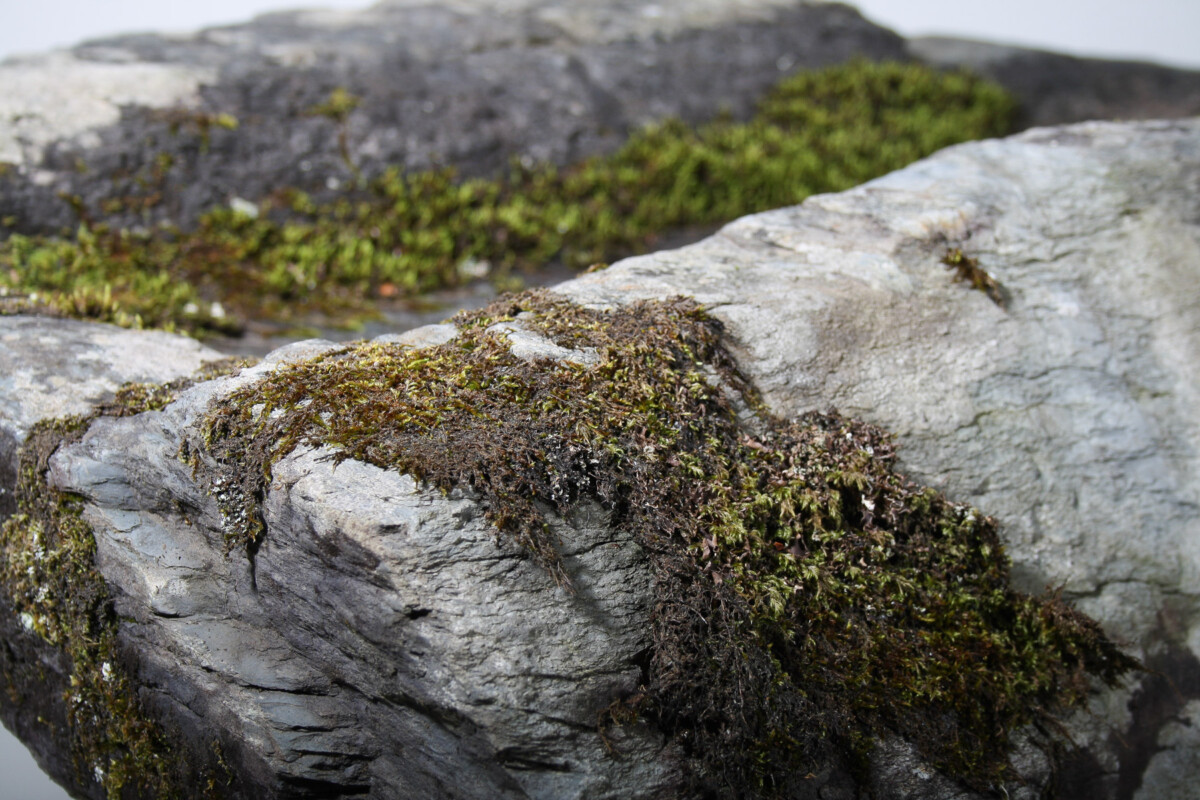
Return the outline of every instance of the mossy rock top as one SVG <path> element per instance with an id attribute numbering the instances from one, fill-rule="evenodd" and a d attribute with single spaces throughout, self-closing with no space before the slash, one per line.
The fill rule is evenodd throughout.
<path id="1" fill-rule="evenodd" d="M 689 790 L 732 792 L 734 796 L 790 797 L 798 774 L 820 772 L 834 747 L 845 765 L 864 770 L 874 738 L 901 735 L 947 773 L 981 790 L 1018 778 L 1008 765 L 1009 737 L 1028 725 L 1050 726 L 1050 712 L 1083 703 L 1090 674 L 1112 683 L 1135 665 L 1088 620 L 1054 597 L 1034 599 L 1008 587 L 1008 563 L 992 519 L 913 485 L 894 473 L 892 443 L 883 432 L 832 414 L 811 414 L 791 422 L 771 419 L 722 346 L 719 325 L 689 301 L 637 303 L 605 313 L 587 310 L 552 295 L 526 293 L 456 318 L 457 337 L 429 348 L 367 343 L 286 367 L 218 402 L 206 418 L 202 447 L 188 451 L 199 476 L 219 496 L 231 547 L 254 553 L 270 535 L 261 511 L 275 464 L 298 447 L 332 448 L 329 458 L 363 461 L 414 476 L 444 491 L 465 490 L 477 497 L 490 521 L 568 591 L 571 585 L 548 514 L 567 517 L 578 503 L 600 501 L 615 529 L 628 532 L 649 556 L 655 572 L 651 617 L 653 632 L 644 682 L 627 696 L 614 698 L 602 727 L 649 720 L 669 734 L 687 755 Z"/>
<path id="2" fill-rule="evenodd" d="M 216 680 L 222 691 L 188 695 L 213 713 L 255 708 L 276 742 L 343 755 L 350 732 L 386 743 L 372 759 L 272 760 L 244 751 L 228 756 L 235 768 L 327 782 L 430 779 L 425 758 L 400 771 L 390 754 L 423 747 L 462 755 L 451 767 L 466 786 L 514 786 L 545 797 L 580 777 L 562 747 L 647 754 L 647 736 L 672 736 L 671 761 L 607 759 L 613 773 L 587 773 L 594 796 L 622 796 L 615 787 L 679 785 L 677 773 L 624 784 L 637 763 L 687 765 L 692 787 L 800 794 L 832 774 L 794 770 L 794 758 L 839 760 L 875 778 L 895 739 L 871 749 L 878 731 L 908 731 L 926 757 L 983 790 L 1011 773 L 970 731 L 1028 718 L 1017 704 L 957 707 L 958 687 L 992 697 L 1080 698 L 1088 665 L 1102 679 L 1128 666 L 1089 622 L 1052 595 L 1037 601 L 1007 584 L 1065 584 L 1063 595 L 1120 635 L 1153 668 L 1190 693 L 1188 634 L 1197 627 L 1179 576 L 1190 524 L 1185 446 L 1198 426 L 1177 393 L 1191 362 L 1173 362 L 1195 328 L 1189 242 L 1194 243 L 1195 123 L 1081 126 L 962 147 L 861 189 L 739 222 L 699 247 L 619 263 L 545 295 L 524 296 L 460 319 L 421 351 L 386 341 L 345 348 L 328 345 L 315 358 L 194 389 L 161 410 L 99 423 L 51 460 L 54 487 L 83 497 L 99 548 L 115 547 L 134 529 L 204 555 L 203 569 L 178 563 L 188 593 L 155 592 L 156 555 L 126 550 L 126 573 L 110 572 L 121 626 L 172 659 L 174 676 L 191 688 Z M 538 614 L 585 607 L 590 583 L 574 579 L 573 558 L 630 546 L 643 550 L 667 599 L 688 580 L 678 612 L 623 616 L 662 646 L 610 652 L 625 671 L 556 672 L 538 643 L 557 630 Z M 931 475 L 935 444 L 949 466 L 931 476 L 1004 520 L 1003 549 L 987 516 L 899 479 L 888 436 L 835 413 L 807 414 L 805 399 L 821 392 L 847 410 L 895 420 L 905 472 Z M 1098 697 L 1100 705 L 1135 709 L 1122 741 L 1155 742 L 1177 697 L 1148 672 Z M 1089 754 L 1120 759 L 1127 780 L 1163 781 L 1157 753 L 1110 754 L 1078 716 L 1064 721 Z M 511 659 L 482 660 L 468 622 L 497 618 L 514 595 L 532 600 L 501 639 Z M 857 658 L 799 660 L 787 630 L 811 631 L 816 648 L 850 638 L 882 657 L 866 672 Z M 620 536 L 578 550 L 563 509 L 603 508 Z M 216 658 L 234 643 L 261 658 L 279 658 L 289 684 L 261 692 L 262 663 Z M 88 460 L 118 465 L 122 476 L 171 488 L 111 496 L 122 481 L 89 482 Z M 785 726 L 756 726 L 804 714 L 827 734 L 824 751 Z M 435 565 L 401 544 L 428 535 L 459 548 Z M 542 694 L 449 678 L 488 673 L 537 681 Z M 948 657 L 955 668 L 911 675 L 913 643 Z M 519 741 L 492 737 L 478 721 L 537 722 Z M 879 585 L 918 599 L 899 606 L 857 602 Z M 710 693 L 743 684 L 734 723 Z M 1051 644 L 1014 652 L 1011 622 Z M 699 684 L 689 677 L 729 663 L 728 652 L 745 653 L 722 678 Z M 988 660 L 1013 680 L 994 687 L 971 666 Z M 183 438 L 201 484 L 217 489 L 210 500 L 178 457 Z M 446 677 L 430 695 L 406 668 Z M 449 641 L 462 642 L 462 663 L 439 660 Z M 587 692 L 563 693 L 567 674 L 582 674 Z M 526 335 L 527 351 L 556 357 L 523 361 L 512 349 Z M 299 703 L 322 719 L 299 733 Z M 539 702 L 568 695 L 588 702 L 552 708 Z M 923 725 L 920 708 L 940 708 L 939 725 Z M 481 605 L 468 597 L 480 585 L 498 589 Z M 652 658 L 674 646 L 674 673 Z M 1060 526 L 1030 530 L 1052 508 Z M 423 489 L 397 467 L 450 490 Z M 760 759 L 720 758 L 724 745 Z M 1148 429 L 1174 432 L 1148 449 Z M 686 513 L 670 514 L 676 495 L 690 498 Z M 686 282 L 703 304 L 676 298 Z M 974 655 L 962 668 L 952 657 L 962 646 Z M 295 639 L 264 634 L 282 624 Z M 797 698 L 800 679 L 819 689 Z M 954 638 L 937 620 L 957 620 Z M 503 449 L 484 447 L 499 430 Z"/>

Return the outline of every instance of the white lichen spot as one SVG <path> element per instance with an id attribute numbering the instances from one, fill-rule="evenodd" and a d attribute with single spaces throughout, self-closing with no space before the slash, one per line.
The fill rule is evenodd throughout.
<path id="1" fill-rule="evenodd" d="M 102 662 L 100 671 L 102 678 L 106 681 L 111 681 L 113 674 L 113 669 L 110 663 L 106 661 Z"/>
<path id="2" fill-rule="evenodd" d="M 236 213 L 255 220 L 259 215 L 259 209 L 257 204 L 243 198 L 235 196 L 230 200 L 229 205 L 232 211 Z"/>
<path id="3" fill-rule="evenodd" d="M 19 616 L 22 627 L 27 632 L 33 632 L 35 628 L 35 621 L 33 615 L 27 612 L 21 612 Z"/>

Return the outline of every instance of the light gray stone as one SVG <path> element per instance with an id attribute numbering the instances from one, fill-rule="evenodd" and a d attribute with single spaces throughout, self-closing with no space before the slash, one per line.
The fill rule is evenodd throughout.
<path id="1" fill-rule="evenodd" d="M 1200 675 L 1200 449 L 1200 119 L 1175 122 L 1090 123 L 953 147 L 915 165 L 845 193 L 814 197 L 800 206 L 743 218 L 695 246 L 631 259 L 555 288 L 570 299 L 600 307 L 679 294 L 695 296 L 725 323 L 741 365 L 779 415 L 829 407 L 879 424 L 897 435 L 903 471 L 1000 519 L 1018 585 L 1034 593 L 1054 586 L 1147 661 L 1175 663 L 1179 682 Z M 1140 695 L 1131 689 L 1105 695 L 1071 723 L 1098 763 L 1121 769 L 1117 742 L 1157 737 L 1158 730 L 1132 730 Z M 1007 309 L 956 282 L 939 258 L 951 247 L 960 247 L 1001 283 L 1010 297 Z"/>
<path id="2" fill-rule="evenodd" d="M 1195 800 L 1200 797 L 1200 783 L 1196 779 L 1200 772 L 1200 701 L 1193 700 L 1184 707 L 1179 715 L 1162 728 L 1156 743 L 1158 748 L 1142 778 L 1141 784 L 1134 796 L 1135 800 L 1154 800 L 1158 798 L 1174 798 L 1178 800 Z"/>
<path id="3" fill-rule="evenodd" d="M 556 287 L 561 295 L 598 308 L 683 294 L 696 297 L 721 321 L 740 367 L 782 417 L 832 406 L 895 431 L 905 472 L 999 518 L 1020 585 L 1034 592 L 1054 585 L 1152 667 L 1121 689 L 1095 692 L 1088 709 L 1064 721 L 1081 752 L 1069 759 L 1059 780 L 1066 797 L 1192 797 L 1177 776 L 1194 763 L 1195 738 L 1189 725 L 1200 685 L 1200 463 L 1200 120 L 1042 128 L 1010 139 L 962 145 L 852 191 L 737 221 L 701 244 L 625 261 Z M 264 504 L 268 535 L 253 554 L 225 551 L 225 519 L 176 456 L 211 401 L 291 360 L 329 352 L 338 345 L 317 341 L 294 345 L 241 374 L 198 385 L 161 411 L 101 420 L 51 460 L 51 484 L 82 496 L 97 538 L 97 563 L 115 595 L 122 644 L 139 659 L 139 675 L 163 719 L 187 720 L 193 733 L 239 744 L 231 763 L 244 780 L 231 797 L 291 797 L 300 792 L 434 798 L 646 798 L 676 786 L 678 754 L 648 727 L 619 729 L 619 758 L 610 758 L 596 728 L 597 715 L 613 696 L 636 686 L 647 639 L 651 574 L 635 543 L 612 532 L 601 509 L 585 504 L 554 524 L 577 594 L 568 595 L 492 530 L 469 494 L 441 495 L 404 476 L 352 461 L 336 464 L 329 451 L 300 449 L 278 463 Z M 976 798 L 919 760 L 905 743 L 885 739 L 876 752 L 872 788 L 880 798 Z M 1004 286 L 1006 307 L 961 284 L 939 260 L 949 247 L 960 247 Z M 1038 796 L 1050 769 L 1023 737 L 1012 760 L 1031 785 L 1013 796 Z M 546 341 L 525 341 L 518 321 L 494 332 L 534 359 L 576 355 Z M 829 771 L 813 779 L 812 796 L 845 797 L 847 776 Z M 445 328 L 413 336 L 413 345 L 454 335 Z"/>
<path id="4" fill-rule="evenodd" d="M 545 337 L 534 333 L 523 327 L 519 318 L 511 322 L 503 322 L 490 326 L 486 332 L 490 335 L 504 337 L 511 352 L 522 360 L 532 362 L 546 360 L 577 364 L 581 366 L 593 366 L 599 363 L 600 359 L 594 348 L 574 349 L 559 346 Z"/>
<path id="5" fill-rule="evenodd" d="M 213 68 L 186 65 L 137 62 L 125 63 L 104 63 L 79 58 L 64 50 L 51 53 L 12 59 L 0 63 L 0 161 L 16 164 L 40 165 L 45 148 L 55 142 L 64 141 L 86 146 L 100 143 L 94 129 L 119 124 L 122 106 L 133 105 L 156 108 L 196 106 L 199 98 L 200 85 L 214 81 L 217 74 Z"/>
<path id="6" fill-rule="evenodd" d="M 35 423 L 43 420 L 90 413 L 98 403 L 109 399 L 122 384 L 133 382 L 162 383 L 191 375 L 206 363 L 223 359 L 223 355 L 187 338 L 156 331 L 134 331 L 110 326 L 44 317 L 0 316 L 0 518 L 12 512 L 17 450 Z"/>
<path id="7" fill-rule="evenodd" d="M 448 323 L 442 323 L 422 326 L 402 333 L 394 334 L 384 334 L 372 340 L 382 344 L 399 344 L 417 348 L 436 346 L 452 340 L 458 336 L 458 330 L 455 325 Z"/>

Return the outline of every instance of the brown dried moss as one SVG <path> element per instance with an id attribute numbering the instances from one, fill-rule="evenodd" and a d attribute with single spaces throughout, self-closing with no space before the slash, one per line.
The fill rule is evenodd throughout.
<path id="1" fill-rule="evenodd" d="M 768 417 L 721 344 L 721 325 L 688 300 L 636 304 L 606 312 L 588 310 L 546 293 L 527 293 L 458 317 L 459 337 L 426 350 L 365 343 L 290 365 L 214 404 L 204 423 L 204 448 L 186 454 L 223 504 L 233 543 L 252 545 L 264 533 L 258 510 L 275 463 L 299 446 L 332 446 L 338 460 L 352 458 L 411 474 L 444 490 L 470 486 L 500 533 L 520 543 L 561 584 L 567 583 L 543 507 L 564 514 L 583 498 L 597 498 L 645 549 L 656 569 L 652 651 L 640 693 L 613 704 L 608 725 L 640 714 L 674 738 L 691 758 L 691 793 L 730 797 L 787 797 L 801 791 L 806 774 L 835 758 L 860 766 L 876 737 L 893 732 L 914 743 L 928 760 L 975 789 L 993 788 L 1015 778 L 1006 757 L 1013 732 L 1083 702 L 1093 677 L 1111 684 L 1137 664 L 1107 640 L 1096 624 L 1055 597 L 1032 598 L 1008 587 L 1008 562 L 993 519 L 910 483 L 894 471 L 894 445 L 882 430 L 828 412 L 785 421 Z M 520 360 L 491 325 L 514 322 L 567 348 L 595 350 L 595 365 Z"/>

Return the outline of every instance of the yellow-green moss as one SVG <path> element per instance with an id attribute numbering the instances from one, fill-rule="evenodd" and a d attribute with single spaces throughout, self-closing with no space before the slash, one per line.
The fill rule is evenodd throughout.
<path id="1" fill-rule="evenodd" d="M 996 279 L 980 267 L 977 259 L 965 255 L 960 248 L 952 248 L 946 252 L 942 259 L 942 263 L 949 269 L 955 272 L 954 279 L 955 283 L 964 283 L 974 290 L 982 292 L 1001 308 L 1007 308 L 1008 302 L 1008 293 Z"/>
<path id="2" fill-rule="evenodd" d="M 409 296 L 462 282 L 461 264 L 487 262 L 495 279 L 557 260 L 578 268 L 653 247 L 657 235 L 677 228 L 715 224 L 752 212 L 797 203 L 813 193 L 839 191 L 898 168 L 952 143 L 1007 133 L 1015 105 L 1001 88 L 965 74 L 937 72 L 917 65 L 857 62 L 787 78 L 762 102 L 758 115 L 747 124 L 721 119 L 693 129 L 678 121 L 666 121 L 636 133 L 618 153 L 565 168 L 515 165 L 504 179 L 458 181 L 451 170 L 404 174 L 394 168 L 368 182 L 360 180 L 341 198 L 325 204 L 283 187 L 260 202 L 257 216 L 226 208 L 212 209 L 192 231 L 158 229 L 144 234 L 110 228 L 77 198 L 71 198 L 83 223 L 73 237 L 60 239 L 15 235 L 0 246 L 0 284 L 38 297 L 73 316 L 197 332 L 229 330 L 250 317 L 294 324 L 315 311 L 345 323 L 370 315 L 377 299 Z M 357 177 L 346 140 L 346 123 L 358 100 L 341 89 L 312 111 L 339 125 L 338 150 Z M 168 164 L 147 177 L 147 197 L 161 196 Z M 178 122 L 204 131 L 224 121 L 206 118 Z"/>
<path id="3" fill-rule="evenodd" d="M 61 447 L 81 438 L 96 415 L 42 421 L 35 425 L 20 450 L 16 491 L 17 511 L 0 526 L 0 587 L 6 592 L 25 630 L 64 653 L 70 666 L 65 702 L 70 752 L 81 786 L 99 782 L 111 800 L 124 797 L 127 790 L 140 797 L 220 797 L 218 786 L 225 778 L 193 764 L 196 773 L 210 785 L 211 792 L 179 783 L 167 737 L 144 713 L 117 645 L 118 624 L 107 585 L 95 566 L 95 538 L 83 515 L 82 499 L 50 487 L 45 478 L 51 456 Z M 110 416 L 126 416 L 167 405 L 188 385 L 239 369 L 245 362 L 230 360 L 209 363 L 192 379 L 178 380 L 165 385 L 125 384 L 97 413 Z"/>
<path id="4" fill-rule="evenodd" d="M 26 630 L 65 652 L 72 668 L 65 697 L 71 755 L 82 785 L 94 781 L 106 787 L 109 798 L 117 800 L 126 784 L 156 787 L 162 775 L 164 744 L 156 729 L 140 712 L 134 691 L 121 664 L 116 644 L 116 621 L 105 583 L 95 568 L 95 543 L 90 526 L 82 519 L 82 501 L 48 487 L 43 477 L 50 457 L 61 443 L 81 436 L 91 418 L 77 417 L 40 423 L 31 433 L 21 453 L 17 490 L 20 509 L 0 527 L 0 550 L 4 556 L 1 579 Z"/>
<path id="5" fill-rule="evenodd" d="M 657 578 L 652 622 L 654 644 L 642 690 L 612 706 L 610 724 L 639 713 L 672 736 L 692 758 L 692 791 L 735 797 L 784 797 L 830 754 L 858 764 L 876 736 L 898 732 L 943 770 L 976 788 L 989 789 L 1013 778 L 1006 756 L 1012 732 L 1084 701 L 1090 675 L 1111 683 L 1137 665 L 1107 640 L 1096 624 L 1054 597 L 1032 598 L 1009 588 L 1007 559 L 992 519 L 895 474 L 893 444 L 880 430 L 828 412 L 786 421 L 769 418 L 721 345 L 719 325 L 691 302 L 640 303 L 606 313 L 590 311 L 544 293 L 528 293 L 455 318 L 461 334 L 449 343 L 419 351 L 396 345 L 360 344 L 286 367 L 214 404 L 203 423 L 203 450 L 184 453 L 223 507 L 232 544 L 252 545 L 264 534 L 259 509 L 274 463 L 298 446 L 332 446 L 340 459 L 354 458 L 413 475 L 444 490 L 468 485 L 498 529 L 518 543 L 562 585 L 570 585 L 542 508 L 564 513 L 585 497 L 598 500 L 650 555 Z M 519 360 L 489 326 L 512 321 L 567 348 L 595 348 L 596 365 Z"/>

